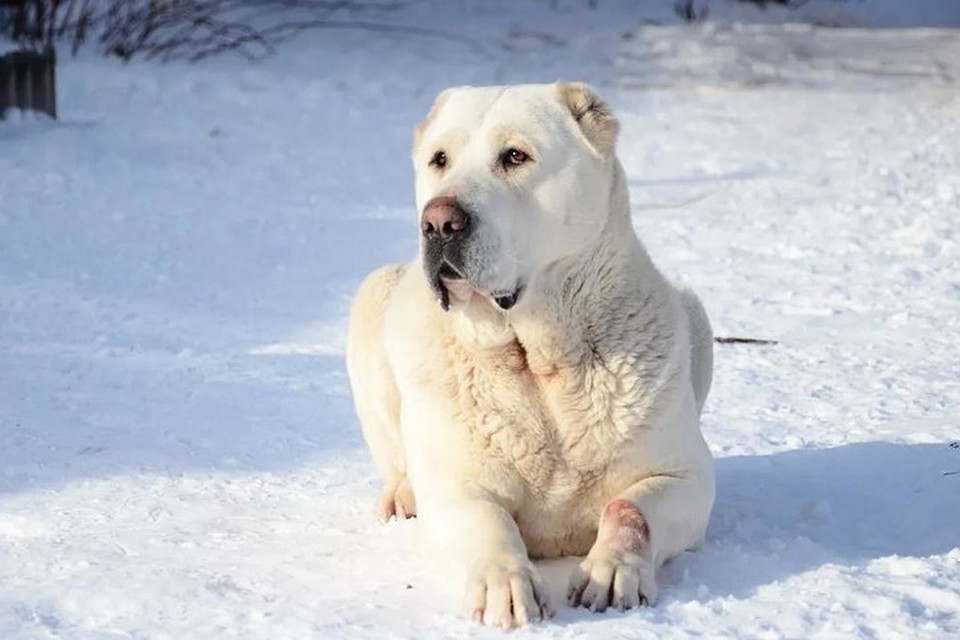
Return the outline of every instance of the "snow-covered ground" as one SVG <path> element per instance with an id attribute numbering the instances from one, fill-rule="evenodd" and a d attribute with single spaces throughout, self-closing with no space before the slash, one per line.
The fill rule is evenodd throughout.
<path id="1" fill-rule="evenodd" d="M 89 56 L 62 60 L 59 122 L 14 116 L 0 125 L 0 639 L 116 639 L 501 637 L 451 614 L 458 590 L 424 575 L 413 553 L 417 521 L 379 525 L 372 515 L 379 484 L 360 438 L 342 361 L 345 314 L 355 285 L 375 265 L 412 257 L 417 240 L 408 154 L 412 127 L 444 85 L 582 78 L 595 84 L 622 118 L 620 154 L 630 177 L 636 226 L 663 270 L 700 291 L 718 334 L 777 339 L 777 346 L 718 346 L 715 383 L 702 426 L 717 459 L 719 494 L 706 548 L 670 563 L 661 574 L 661 600 L 655 609 L 597 615 L 560 606 L 555 620 L 514 634 L 534 638 L 960 638 L 960 31 L 948 29 L 830 30 L 802 25 L 642 25 L 631 3 L 542 2 L 529 6 L 461 2 L 442 9 L 423 2 L 388 18 L 467 37 L 342 30 L 306 34 L 260 65 L 223 57 L 196 65 L 122 64 Z M 935 23 L 950 17 L 951 0 L 895 15 Z M 573 561 L 543 565 L 558 592 Z"/>

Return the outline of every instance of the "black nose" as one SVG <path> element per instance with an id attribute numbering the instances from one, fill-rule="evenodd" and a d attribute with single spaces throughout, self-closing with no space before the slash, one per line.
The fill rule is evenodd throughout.
<path id="1" fill-rule="evenodd" d="M 464 233 L 469 227 L 469 216 L 454 197 L 448 196 L 439 196 L 430 200 L 425 207 L 421 219 L 421 229 L 426 239 L 434 241 L 448 241 Z"/>

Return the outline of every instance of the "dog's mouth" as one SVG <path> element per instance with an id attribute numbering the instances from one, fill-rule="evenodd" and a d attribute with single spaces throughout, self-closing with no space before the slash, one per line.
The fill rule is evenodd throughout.
<path id="1" fill-rule="evenodd" d="M 515 306 L 520 296 L 522 289 L 519 287 L 513 290 L 507 290 L 485 291 L 474 287 L 460 270 L 444 259 L 436 273 L 435 280 L 432 285 L 438 295 L 441 306 L 447 312 L 450 308 L 452 298 L 466 303 L 475 293 L 489 299 L 502 310 L 507 311 Z"/>
<path id="2" fill-rule="evenodd" d="M 461 280 L 465 280 L 465 277 L 452 265 L 448 261 L 444 260 L 438 271 L 438 277 L 442 280 L 448 280 L 452 281 Z"/>
<path id="3" fill-rule="evenodd" d="M 522 289 L 518 288 L 511 292 L 494 292 L 491 296 L 495 304 L 505 311 L 506 311 L 514 307 L 519 299 Z"/>
<path id="4" fill-rule="evenodd" d="M 438 298 L 443 310 L 449 311 L 451 303 L 451 295 L 458 299 L 468 299 L 472 290 L 469 284 L 462 274 L 445 259 L 441 258 L 439 266 L 427 270 L 431 287 Z"/>

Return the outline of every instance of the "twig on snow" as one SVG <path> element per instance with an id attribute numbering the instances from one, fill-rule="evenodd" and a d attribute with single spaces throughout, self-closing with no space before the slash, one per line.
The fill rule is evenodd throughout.
<path id="1" fill-rule="evenodd" d="M 763 345 L 776 345 L 780 343 L 775 340 L 753 338 L 735 337 L 715 337 L 714 339 L 717 344 L 740 344 Z"/>

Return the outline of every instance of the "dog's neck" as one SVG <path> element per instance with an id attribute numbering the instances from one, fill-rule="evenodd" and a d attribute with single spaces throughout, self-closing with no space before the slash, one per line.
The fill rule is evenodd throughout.
<path id="1" fill-rule="evenodd" d="M 615 160 L 609 202 L 609 215 L 604 229 L 597 239 L 580 252 L 555 262 L 528 283 L 517 306 L 507 312 L 500 311 L 490 301 L 477 296 L 452 314 L 452 325 L 459 340 L 478 349 L 502 348 L 517 342 L 528 351 L 534 364 L 538 353 L 555 353 L 561 343 L 573 350 L 601 348 L 609 329 L 600 325 L 623 314 L 641 312 L 645 304 L 659 304 L 656 293 L 664 288 L 659 285 L 662 279 L 642 245 L 632 225 L 626 179 L 620 163 Z"/>
<path id="2" fill-rule="evenodd" d="M 524 303 L 518 306 L 516 316 L 539 314 L 549 310 L 562 313 L 564 309 L 573 309 L 577 312 L 615 304 L 619 296 L 635 293 L 642 280 L 649 280 L 649 273 L 659 275 L 633 228 L 626 177 L 618 160 L 614 159 L 608 203 L 608 215 L 604 228 L 597 238 L 580 252 L 557 261 L 531 280 Z M 547 317 L 553 317 L 556 313 L 546 313 Z"/>

